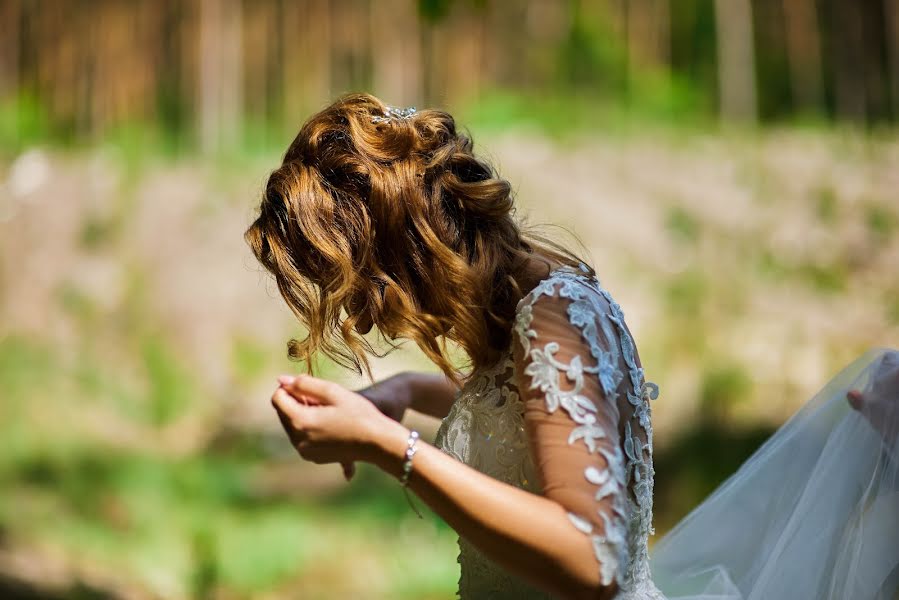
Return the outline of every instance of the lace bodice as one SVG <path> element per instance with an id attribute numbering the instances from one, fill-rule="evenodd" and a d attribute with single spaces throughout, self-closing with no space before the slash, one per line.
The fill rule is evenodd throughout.
<path id="1" fill-rule="evenodd" d="M 658 387 L 645 381 L 637 352 L 620 307 L 602 287 L 596 277 L 570 267 L 560 267 L 519 301 L 510 346 L 497 363 L 474 373 L 460 391 L 437 433 L 434 445 L 455 458 L 499 480 L 554 500 L 565 506 L 571 525 L 592 538 L 594 556 L 584 558 L 595 562 L 603 583 L 618 582 L 619 598 L 652 600 L 664 598 L 650 578 L 647 543 L 652 531 L 653 468 L 652 459 L 652 431 L 649 400 L 658 396 Z M 458 595 L 462 600 L 493 598 L 537 599 L 553 597 L 499 567 L 461 536 L 458 559 L 460 570 Z"/>

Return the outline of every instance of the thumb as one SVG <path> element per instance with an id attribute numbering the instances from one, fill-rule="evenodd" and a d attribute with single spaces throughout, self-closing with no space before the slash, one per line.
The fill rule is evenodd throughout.
<path id="1" fill-rule="evenodd" d="M 850 390 L 847 394 L 847 398 L 849 403 L 852 408 L 858 411 L 862 409 L 864 402 L 862 393 L 858 390 Z"/>

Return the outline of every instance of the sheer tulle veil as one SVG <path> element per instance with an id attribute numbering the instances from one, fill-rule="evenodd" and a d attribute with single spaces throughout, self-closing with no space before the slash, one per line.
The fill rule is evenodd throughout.
<path id="1" fill-rule="evenodd" d="M 872 350 L 845 368 L 765 443 L 743 466 L 653 547 L 651 557 L 652 578 L 668 598 L 685 600 L 826 599 L 891 600 L 899 598 L 899 434 L 899 351 Z M 847 392 L 860 389 L 865 402 L 849 403 Z"/>

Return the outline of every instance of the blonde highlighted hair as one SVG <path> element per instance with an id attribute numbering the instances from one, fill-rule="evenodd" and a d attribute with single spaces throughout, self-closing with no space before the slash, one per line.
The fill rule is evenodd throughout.
<path id="1" fill-rule="evenodd" d="M 516 303 L 526 292 L 521 285 L 528 264 L 533 258 L 576 266 L 585 262 L 559 244 L 528 230 L 514 215 L 512 186 L 474 153 L 472 138 L 458 131 L 452 115 L 439 109 L 419 110 L 410 117 L 373 122 L 388 106 L 370 94 L 354 93 L 343 96 L 307 120 L 287 150 L 281 165 L 268 177 L 258 215 L 244 235 L 255 256 L 274 277 L 280 293 L 308 332 L 307 338 L 288 342 L 289 357 L 306 362 L 311 373 L 314 353 L 320 351 L 338 363 L 372 377 L 367 355 L 381 356 L 363 335 L 375 326 L 387 340 L 412 339 L 445 374 L 461 384 L 462 377 L 451 362 L 446 343 L 449 339 L 465 350 L 473 370 L 492 364 L 509 345 Z"/>

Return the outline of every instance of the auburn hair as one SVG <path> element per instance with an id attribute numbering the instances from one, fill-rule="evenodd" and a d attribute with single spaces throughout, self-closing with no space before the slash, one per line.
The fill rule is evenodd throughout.
<path id="1" fill-rule="evenodd" d="M 372 377 L 367 355 L 383 356 L 398 346 L 394 343 L 381 355 L 363 335 L 374 327 L 388 340 L 411 339 L 455 383 L 465 379 L 453 365 L 446 341 L 457 343 L 467 354 L 472 371 L 493 364 L 509 346 L 516 305 L 526 292 L 521 285 L 527 265 L 533 258 L 574 266 L 587 263 L 561 245 L 532 231 L 515 217 L 512 186 L 486 162 L 474 155 L 472 137 L 459 132 L 450 113 L 434 109 L 420 110 L 408 117 L 373 123 L 373 117 L 384 115 L 388 105 L 368 93 L 348 93 L 308 119 L 286 151 L 281 165 L 268 176 L 257 217 L 244 235 L 256 258 L 274 277 L 281 295 L 308 332 L 307 338 L 288 342 L 289 357 L 306 362 L 308 372 L 313 373 L 313 355 L 320 351 L 339 364 Z"/>

